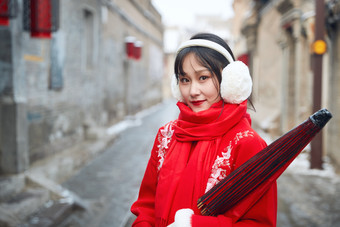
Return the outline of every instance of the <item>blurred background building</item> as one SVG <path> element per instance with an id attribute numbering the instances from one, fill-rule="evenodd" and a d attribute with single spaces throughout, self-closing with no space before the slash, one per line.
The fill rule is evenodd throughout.
<path id="1" fill-rule="evenodd" d="M 0 206 L 0 227 L 11 221 L 24 220 L 26 216 L 33 213 L 53 196 L 52 190 L 27 190 L 29 178 L 27 173 L 37 162 L 56 159 L 56 155 L 67 152 L 78 144 L 82 144 L 83 148 L 79 150 L 77 158 L 71 158 L 69 163 L 55 166 L 48 165 L 39 172 L 43 174 L 53 171 L 59 176 L 54 178 L 50 176 L 49 180 L 54 181 L 58 184 L 76 168 L 80 168 L 97 154 L 93 151 L 86 153 L 85 149 L 92 149 L 85 142 L 99 140 L 106 136 L 106 129 L 125 118 L 162 101 L 163 49 L 163 27 L 160 15 L 149 0 L 71 0 L 0 0 L 0 205 L 3 201 L 5 205 Z M 8 200 L 16 198 L 16 204 Z M 31 178 L 35 183 L 38 179 Z"/>
<path id="2" fill-rule="evenodd" d="M 50 38 L 43 38 L 31 35 L 31 31 L 24 31 L 25 18 L 24 13 L 30 5 L 24 2 L 40 4 L 38 11 L 43 12 L 49 10 L 43 1 L 29 1 L 1 0 L 2 5 L 17 3 L 16 13 L 7 26 L 0 26 L 0 99 L 0 136 L 0 169 L 2 174 L 19 173 L 29 168 L 31 163 L 55 153 L 83 140 L 95 137 L 96 128 L 109 126 L 129 115 L 160 102 L 162 98 L 161 80 L 163 69 L 163 28 L 161 17 L 149 0 L 138 1 L 82 0 L 61 0 L 52 7 L 59 18 L 59 29 L 52 34 Z"/>
<path id="3" fill-rule="evenodd" d="M 340 156 L 338 151 L 340 127 L 339 114 L 340 109 L 339 102 L 340 93 L 339 54 L 339 35 L 338 31 L 339 15 L 339 1 L 324 1 L 324 16 L 321 22 L 325 29 L 323 37 L 327 45 L 327 52 L 323 53 L 322 70 L 322 89 L 318 91 L 314 90 L 313 66 L 315 65 L 313 45 L 315 38 L 316 17 L 315 1 L 295 1 L 283 0 L 261 1 L 235 0 L 233 4 L 235 13 L 233 35 L 235 48 L 241 55 L 246 53 L 248 64 L 253 75 L 254 84 L 252 97 L 257 110 L 256 121 L 262 129 L 268 132 L 275 137 L 284 133 L 308 117 L 313 111 L 313 93 L 319 91 L 323 108 L 328 108 L 334 115 L 332 121 L 324 130 L 323 149 L 323 155 L 329 157 L 339 170 Z"/>

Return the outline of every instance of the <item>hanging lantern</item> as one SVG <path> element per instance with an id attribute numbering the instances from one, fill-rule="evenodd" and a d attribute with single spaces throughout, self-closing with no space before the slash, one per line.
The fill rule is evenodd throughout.
<path id="1" fill-rule="evenodd" d="M 9 19 L 12 18 L 16 17 L 18 12 L 18 8 L 17 1 L 15 0 L 0 0 L 0 26 L 8 26 L 9 24 Z"/>
<path id="2" fill-rule="evenodd" d="M 31 37 L 38 38 L 51 38 L 51 33 L 56 31 L 59 27 L 59 0 L 24 0 L 24 30 L 31 32 Z"/>
<path id="3" fill-rule="evenodd" d="M 142 52 L 142 48 L 143 44 L 141 41 L 136 41 L 134 44 L 134 57 L 136 60 L 140 60 Z"/>
<path id="4" fill-rule="evenodd" d="M 126 52 L 126 54 L 129 59 L 133 59 L 135 54 L 134 51 L 135 53 L 135 42 L 136 38 L 132 36 L 129 36 L 125 38 Z"/>
<path id="5" fill-rule="evenodd" d="M 249 66 L 249 54 L 248 53 L 240 55 L 237 59 L 239 61 L 241 61 L 248 66 Z"/>

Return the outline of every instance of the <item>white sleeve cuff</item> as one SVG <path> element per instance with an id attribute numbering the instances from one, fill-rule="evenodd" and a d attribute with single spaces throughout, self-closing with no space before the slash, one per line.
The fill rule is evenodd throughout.
<path id="1" fill-rule="evenodd" d="M 189 209 L 181 209 L 177 211 L 175 215 L 175 222 L 177 227 L 192 227 L 191 220 L 192 215 L 194 214 L 193 210 Z"/>

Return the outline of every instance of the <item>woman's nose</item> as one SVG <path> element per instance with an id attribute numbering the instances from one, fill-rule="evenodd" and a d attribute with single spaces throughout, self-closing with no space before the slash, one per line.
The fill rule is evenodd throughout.
<path id="1" fill-rule="evenodd" d="M 200 89 L 198 84 L 194 82 L 193 82 L 190 87 L 190 95 L 192 96 L 196 96 L 200 94 Z"/>

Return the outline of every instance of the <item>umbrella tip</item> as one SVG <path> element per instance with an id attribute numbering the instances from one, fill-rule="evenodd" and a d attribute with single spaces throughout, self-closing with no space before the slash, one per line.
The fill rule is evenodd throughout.
<path id="1" fill-rule="evenodd" d="M 312 115 L 310 117 L 311 121 L 317 126 L 320 128 L 323 128 L 326 124 L 332 117 L 332 114 L 326 109 L 322 109 L 316 112 Z"/>

